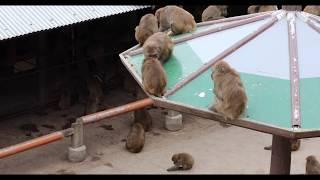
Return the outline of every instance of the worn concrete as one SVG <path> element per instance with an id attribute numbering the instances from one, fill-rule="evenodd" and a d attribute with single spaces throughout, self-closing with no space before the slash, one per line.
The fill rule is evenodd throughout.
<path id="1" fill-rule="evenodd" d="M 194 157 L 195 161 L 194 167 L 190 171 L 174 172 L 169 173 L 196 174 L 269 174 L 269 169 L 271 152 L 263 149 L 263 147 L 270 144 L 272 139 L 271 135 L 232 126 L 228 128 L 223 128 L 216 122 L 183 114 L 183 130 L 173 132 L 165 130 L 164 122 L 165 115 L 156 110 L 152 110 L 153 124 L 152 130 L 146 133 L 146 140 L 144 148 L 140 153 L 134 154 L 125 150 L 125 139 L 133 119 L 133 112 L 85 126 L 84 135 L 84 142 L 87 148 L 88 157 L 81 163 L 70 163 L 67 157 L 70 144 L 69 138 L 12 156 L 0 160 L 0 174 L 123 174 L 170 174 L 165 170 L 172 165 L 171 156 L 178 152 L 188 152 Z M 79 116 L 83 110 L 83 105 L 78 105 L 66 111 L 50 110 L 48 116 L 39 116 L 28 114 L 0 122 L 0 148 L 13 144 L 44 134 L 58 130 L 67 122 L 68 118 Z M 320 138 L 302 140 L 300 150 L 292 153 L 292 159 L 291 174 L 301 174 L 305 172 L 305 158 L 312 153 L 320 158 Z M 123 102 L 131 102 L 133 98 L 121 91 L 116 91 L 107 95 L 105 104 L 106 108 L 119 105 Z M 37 125 L 39 132 L 32 132 L 32 136 L 17 127 L 26 123 L 32 123 Z M 52 125 L 43 127 L 43 124 Z M 52 126 L 56 129 L 46 128 Z"/>

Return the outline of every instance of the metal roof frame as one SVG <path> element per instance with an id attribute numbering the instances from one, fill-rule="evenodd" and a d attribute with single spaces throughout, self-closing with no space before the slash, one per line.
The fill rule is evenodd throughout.
<path id="1" fill-rule="evenodd" d="M 122 62 L 148 96 L 154 100 L 154 105 L 160 107 L 166 108 L 195 115 L 212 120 L 224 122 L 238 126 L 243 127 L 261 132 L 282 136 L 291 139 L 295 139 L 316 137 L 320 137 L 320 129 L 300 129 L 301 123 L 299 93 L 299 82 L 297 77 L 299 77 L 297 51 L 297 46 L 295 30 L 295 16 L 301 19 L 311 27 L 319 32 L 319 19 L 303 12 L 278 10 L 271 13 L 258 13 L 254 16 L 245 16 L 234 18 L 234 21 L 239 20 L 238 22 L 232 22 L 221 27 L 213 28 L 209 30 L 198 33 L 193 33 L 190 35 L 185 37 L 181 37 L 174 40 L 174 44 L 175 44 L 223 30 L 242 25 L 259 20 L 267 18 L 271 19 L 261 26 L 258 30 L 251 33 L 222 52 L 205 64 L 174 85 L 173 87 L 166 92 L 163 98 L 161 98 L 150 95 L 144 90 L 141 79 L 127 60 L 129 56 L 140 54 L 142 53 L 142 48 L 138 45 L 120 54 L 119 55 Z M 245 118 L 241 118 L 234 120 L 230 120 L 226 121 L 220 114 L 207 110 L 195 108 L 194 106 L 179 103 L 166 99 L 167 96 L 172 94 L 180 88 L 205 71 L 218 61 L 230 54 L 251 40 L 270 27 L 285 16 L 285 15 L 289 14 L 288 22 L 289 44 L 290 71 L 291 107 L 291 124 L 292 128 L 283 128 Z M 216 23 L 227 22 L 225 19 L 219 19 L 205 24 L 205 25 L 218 24 Z"/>

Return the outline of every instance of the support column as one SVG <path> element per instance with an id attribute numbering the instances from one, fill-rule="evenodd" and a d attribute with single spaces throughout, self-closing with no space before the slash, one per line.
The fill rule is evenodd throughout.
<path id="1" fill-rule="evenodd" d="M 85 159 L 87 155 L 86 151 L 86 147 L 83 142 L 83 120 L 80 118 L 78 118 L 75 123 L 72 124 L 72 128 L 74 129 L 74 132 L 72 136 L 71 137 L 71 147 L 69 147 L 68 155 L 68 159 L 72 162 L 81 162 Z"/>
<path id="2" fill-rule="evenodd" d="M 183 127 L 182 118 L 182 114 L 176 111 L 172 110 L 168 110 L 168 114 L 165 117 L 164 125 L 165 129 L 169 130 L 170 131 L 177 131 L 182 129 Z"/>
<path id="3" fill-rule="evenodd" d="M 274 135 L 273 134 L 272 146 L 271 163 L 270 170 L 270 174 L 290 174 L 291 162 L 291 144 L 289 139 L 280 136 Z"/>

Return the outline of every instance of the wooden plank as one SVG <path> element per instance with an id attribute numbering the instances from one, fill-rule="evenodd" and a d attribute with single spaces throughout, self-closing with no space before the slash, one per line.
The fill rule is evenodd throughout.
<path id="1" fill-rule="evenodd" d="M 272 144 L 271 163 L 270 170 L 270 174 L 290 174 L 291 158 L 291 143 L 289 139 L 279 136 L 275 135 L 273 137 Z"/>

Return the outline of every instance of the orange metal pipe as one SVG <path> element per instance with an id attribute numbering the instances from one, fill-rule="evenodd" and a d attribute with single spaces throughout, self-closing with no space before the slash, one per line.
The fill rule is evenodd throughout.
<path id="1" fill-rule="evenodd" d="M 57 131 L 59 132 L 56 132 L 46 135 L 27 141 L 14 145 L 1 149 L 0 150 L 0 159 L 17 153 L 21 152 L 46 144 L 62 139 L 63 139 L 64 135 L 65 134 L 61 131 Z"/>
<path id="2" fill-rule="evenodd" d="M 148 106 L 153 104 L 153 100 L 150 98 L 147 98 L 140 100 L 124 105 L 113 108 L 95 113 L 89 115 L 83 116 L 80 118 L 82 119 L 84 124 L 92 123 L 103 119 L 106 118 L 112 117 L 117 115 L 132 111 Z"/>

